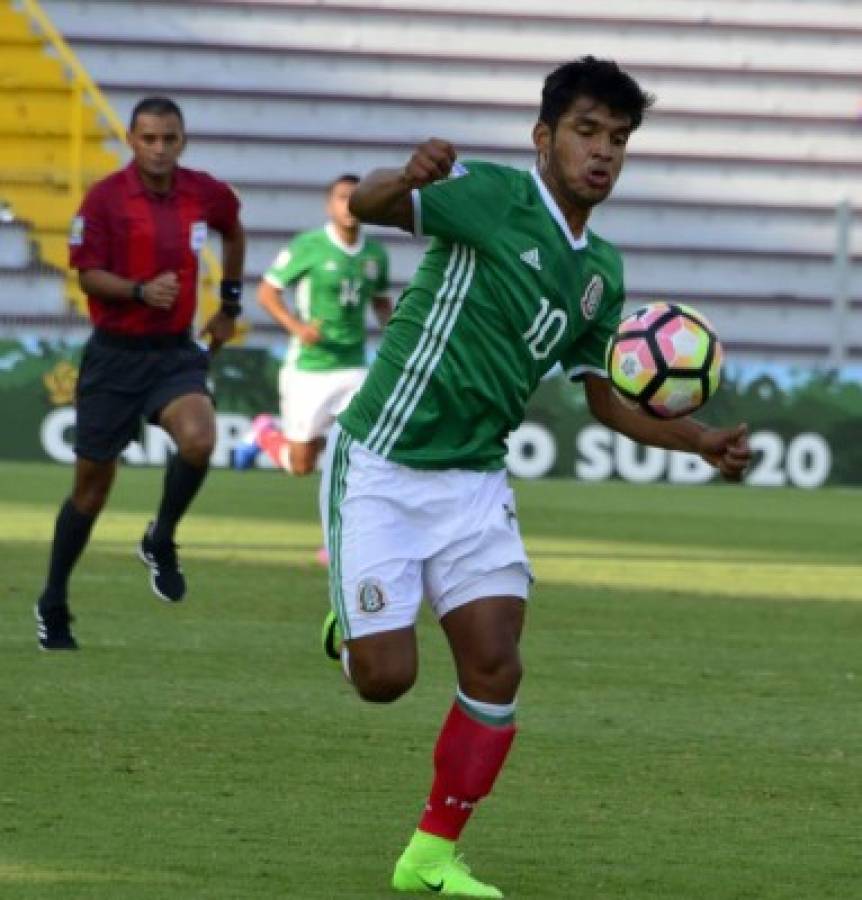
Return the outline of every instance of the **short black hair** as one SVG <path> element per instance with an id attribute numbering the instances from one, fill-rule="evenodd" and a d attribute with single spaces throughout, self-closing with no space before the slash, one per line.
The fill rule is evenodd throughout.
<path id="1" fill-rule="evenodd" d="M 338 184 L 345 183 L 356 185 L 361 181 L 360 177 L 352 173 L 345 173 L 330 181 L 327 187 L 327 195 L 331 194 L 334 189 Z"/>
<path id="2" fill-rule="evenodd" d="M 656 101 L 654 96 L 642 90 L 638 82 L 613 61 L 600 59 L 588 55 L 561 65 L 545 77 L 538 120 L 554 130 L 559 120 L 579 96 L 589 97 L 605 105 L 614 113 L 627 115 L 631 119 L 632 129 L 639 127 L 646 111 Z"/>
<path id="3" fill-rule="evenodd" d="M 144 98 L 137 102 L 131 113 L 129 129 L 133 131 L 137 118 L 141 115 L 155 115 L 160 116 L 175 115 L 184 128 L 184 117 L 177 103 L 169 98 L 161 96 L 152 96 Z"/>

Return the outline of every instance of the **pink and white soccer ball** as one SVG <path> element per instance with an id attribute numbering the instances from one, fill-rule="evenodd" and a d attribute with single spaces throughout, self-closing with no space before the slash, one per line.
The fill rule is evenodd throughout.
<path id="1" fill-rule="evenodd" d="M 614 387 L 624 397 L 638 404 L 651 415 L 666 419 L 688 415 L 703 406 L 715 393 L 719 385 L 723 353 L 720 343 L 712 326 L 704 316 L 690 306 L 661 301 L 647 304 L 625 318 L 609 341 L 606 362 Z"/>

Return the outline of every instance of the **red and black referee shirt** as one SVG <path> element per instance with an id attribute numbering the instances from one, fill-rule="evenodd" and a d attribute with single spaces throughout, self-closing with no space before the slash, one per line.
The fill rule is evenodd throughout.
<path id="1" fill-rule="evenodd" d="M 228 185 L 203 172 L 177 167 L 170 192 L 163 195 L 153 193 L 144 186 L 134 162 L 125 167 L 93 185 L 85 197 L 70 234 L 70 266 L 76 270 L 101 269 L 135 281 L 147 281 L 162 273 L 171 271 L 177 274 L 180 287 L 177 301 L 170 310 L 158 310 L 133 301 L 105 301 L 95 297 L 87 297 L 93 326 L 112 332 L 130 335 L 175 334 L 190 328 L 196 309 L 199 253 L 206 241 L 209 226 L 223 234 L 232 231 L 238 219 L 239 199 Z"/>

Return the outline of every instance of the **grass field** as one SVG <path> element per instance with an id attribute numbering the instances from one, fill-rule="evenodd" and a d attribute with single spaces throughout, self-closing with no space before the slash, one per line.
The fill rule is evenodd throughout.
<path id="1" fill-rule="evenodd" d="M 389 708 L 362 705 L 318 652 L 318 627 L 325 608 L 325 572 L 316 565 L 315 483 L 264 472 L 214 472 L 180 534 L 191 596 L 175 609 L 155 600 L 133 551 L 160 491 L 160 471 L 125 469 L 72 583 L 79 654 L 40 654 L 36 647 L 31 605 L 41 585 L 54 514 L 71 481 L 68 468 L 3 464 L 0 475 L 0 899 L 227 900 L 387 897 L 391 864 L 415 825 L 430 779 L 430 751 L 454 687 L 443 643 L 430 617 L 422 619 L 422 672 L 413 694 Z M 494 795 L 479 809 L 463 846 L 477 874 L 505 887 L 507 898 L 824 900 L 862 898 L 862 537 L 860 492 L 646 487 L 545 482 L 518 484 L 520 518 L 538 576 L 524 644 L 526 676 L 520 698 L 520 735 Z"/>

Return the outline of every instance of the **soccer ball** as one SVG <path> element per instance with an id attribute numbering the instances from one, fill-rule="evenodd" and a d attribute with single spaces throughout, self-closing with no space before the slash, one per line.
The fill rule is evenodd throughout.
<path id="1" fill-rule="evenodd" d="M 721 346 L 712 327 L 704 316 L 689 306 L 664 302 L 653 302 L 637 310 L 623 320 L 608 343 L 606 365 L 614 387 L 623 397 L 635 402 L 650 415 L 665 419 L 680 417 L 691 413 L 701 407 L 715 392 L 718 386 L 723 355 Z"/>

